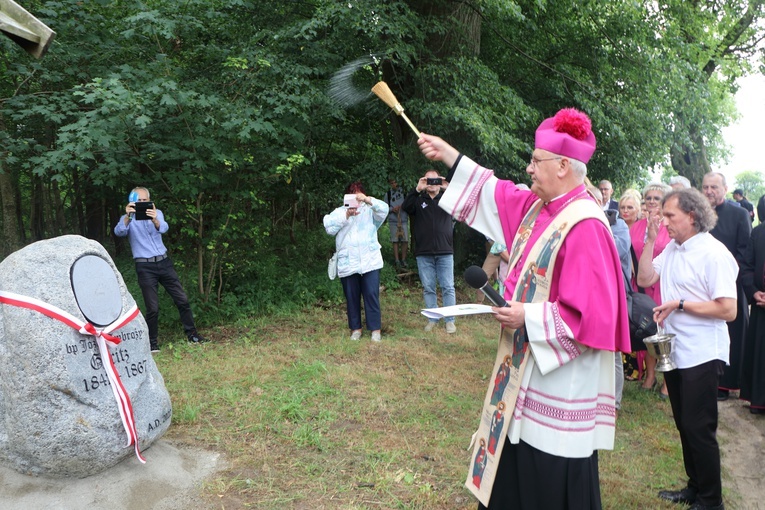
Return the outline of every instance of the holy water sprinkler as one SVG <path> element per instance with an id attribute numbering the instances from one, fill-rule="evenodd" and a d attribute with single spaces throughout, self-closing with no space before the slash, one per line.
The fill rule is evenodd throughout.
<path id="1" fill-rule="evenodd" d="M 404 108 L 398 101 L 388 86 L 384 81 L 379 81 L 371 90 L 376 95 L 392 109 L 397 115 L 402 117 L 417 136 L 419 138 L 421 134 L 420 132 L 413 124 L 404 112 Z"/>

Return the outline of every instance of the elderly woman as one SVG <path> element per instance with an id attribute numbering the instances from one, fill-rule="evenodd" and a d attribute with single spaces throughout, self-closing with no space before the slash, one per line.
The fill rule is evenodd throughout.
<path id="1" fill-rule="evenodd" d="M 381 312 L 379 296 L 380 278 L 380 269 L 384 266 L 379 241 L 376 233 L 388 215 L 389 207 L 385 202 L 366 195 L 362 182 L 357 181 L 350 184 L 345 191 L 345 195 L 354 194 L 357 203 L 339 207 L 331 213 L 324 216 L 323 223 L 328 234 L 336 237 L 337 269 L 346 299 L 348 324 L 351 331 L 351 340 L 359 340 L 362 333 L 361 308 L 361 298 L 363 297 L 367 328 L 372 331 L 371 340 L 377 342 L 381 341 Z"/>
<path id="2" fill-rule="evenodd" d="M 636 221 L 642 218 L 641 209 L 642 198 L 640 192 L 632 188 L 626 190 L 618 200 L 620 216 L 624 221 L 629 229 Z M 640 356 L 642 363 L 638 363 L 638 353 L 624 353 L 624 363 L 625 379 L 632 381 L 637 380 L 643 374 L 642 365 L 644 355 Z M 637 271 L 636 265 L 632 270 Z"/>
<path id="3" fill-rule="evenodd" d="M 641 195 L 637 190 L 631 189 L 627 189 L 619 199 L 619 209 L 620 215 L 627 225 L 630 228 L 637 220 L 641 218 Z"/>
<path id="4" fill-rule="evenodd" d="M 640 260 L 646 242 L 647 230 L 649 221 L 657 226 L 658 232 L 653 247 L 652 258 L 656 258 L 664 249 L 670 241 L 666 227 L 662 221 L 661 203 L 665 195 L 673 190 L 667 185 L 662 183 L 651 183 L 643 189 L 643 200 L 646 205 L 646 217 L 635 221 L 630 228 L 630 233 L 635 260 Z M 642 357 L 645 363 L 645 378 L 641 387 L 646 390 L 653 390 L 657 384 L 655 369 L 656 359 L 641 352 L 638 359 L 639 363 Z M 660 285 L 658 281 L 652 285 L 641 290 L 653 298 L 657 304 L 661 304 L 661 294 Z M 661 398 L 667 398 L 666 385 L 661 388 L 660 394 Z M 633 289 L 641 291 L 637 284 L 633 280 Z"/>

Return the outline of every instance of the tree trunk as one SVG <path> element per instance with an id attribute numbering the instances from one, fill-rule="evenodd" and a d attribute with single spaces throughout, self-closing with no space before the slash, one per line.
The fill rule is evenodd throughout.
<path id="1" fill-rule="evenodd" d="M 104 209 L 104 202 L 101 193 L 101 189 L 93 185 L 89 180 L 85 182 L 84 204 L 85 210 L 85 237 L 102 243 L 104 238 L 104 222 L 106 218 L 106 213 Z"/>
<path id="2" fill-rule="evenodd" d="M 744 42 L 742 38 L 747 37 L 747 32 L 757 19 L 763 0 L 749 0 L 746 10 L 735 23 L 729 24 L 727 32 L 721 35 L 719 42 L 708 60 L 700 63 L 703 74 L 708 81 L 720 66 L 723 56 L 736 53 L 736 47 Z M 671 162 L 674 170 L 680 175 L 687 177 L 691 182 L 693 187 L 699 188 L 703 179 L 703 175 L 711 171 L 703 138 L 696 126 L 688 126 L 688 134 L 696 148 L 689 147 L 685 144 L 681 147 L 673 145 L 670 151 Z M 687 42 L 694 43 L 694 37 L 690 31 Z"/>
<path id="3" fill-rule="evenodd" d="M 57 181 L 53 180 L 50 185 L 49 201 L 52 205 L 52 212 L 53 218 L 52 225 L 53 235 L 57 236 L 62 235 L 67 232 L 66 225 L 66 219 L 64 213 L 64 205 L 61 196 L 61 190 Z"/>
<path id="4" fill-rule="evenodd" d="M 202 203 L 203 193 L 197 194 L 196 207 L 198 212 L 197 233 L 198 237 L 196 251 L 197 251 L 198 279 L 198 290 L 204 301 L 207 302 L 209 294 L 205 292 L 204 265 L 204 246 L 202 241 L 204 238 L 204 215 L 202 211 Z"/>
<path id="5" fill-rule="evenodd" d="M 21 247 L 21 242 L 17 212 L 17 208 L 15 186 L 12 177 L 8 171 L 3 171 L 0 167 L 0 201 L 2 205 L 2 239 L 0 247 L 1 252 L 0 254 L 3 258 Z"/>
<path id="6" fill-rule="evenodd" d="M 481 18 L 479 13 L 469 2 L 461 1 L 426 0 L 411 0 L 409 3 L 412 9 L 426 17 L 430 16 L 451 20 L 452 28 L 441 33 L 430 32 L 426 41 L 428 48 L 439 58 L 461 55 L 477 56 L 480 52 L 481 34 Z"/>
<path id="7" fill-rule="evenodd" d="M 30 225 L 31 237 L 33 241 L 38 241 L 45 238 L 45 227 L 44 208 L 43 203 L 45 199 L 44 189 L 41 178 L 33 175 L 31 178 L 32 188 L 30 200 Z"/>
<path id="8" fill-rule="evenodd" d="M 692 188 L 700 188 L 702 180 L 704 175 L 712 170 L 707 157 L 706 148 L 703 141 L 699 135 L 691 133 L 691 137 L 694 139 L 697 148 L 693 149 L 686 146 L 681 149 L 673 147 L 671 151 L 671 161 L 673 169 L 680 175 L 684 176 L 690 180 Z"/>
<path id="9" fill-rule="evenodd" d="M 71 208 L 76 222 L 76 231 L 81 235 L 85 235 L 86 231 L 85 213 L 84 206 L 84 201 L 83 197 L 86 192 L 83 188 L 80 172 L 75 168 L 72 172 L 72 183 L 73 191 Z"/>

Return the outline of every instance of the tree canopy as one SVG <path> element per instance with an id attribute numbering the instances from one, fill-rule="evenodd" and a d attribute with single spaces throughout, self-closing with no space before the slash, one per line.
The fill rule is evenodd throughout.
<path id="1" fill-rule="evenodd" d="M 28 0 L 22 4 L 58 33 L 45 59 L 33 61 L 7 41 L 0 43 L 0 192 L 4 254 L 30 241 L 75 232 L 104 242 L 123 209 L 128 191 L 137 184 L 149 187 L 172 223 L 173 248 L 195 269 L 195 285 L 204 300 L 221 302 L 228 295 L 244 301 L 263 288 L 253 287 L 285 259 L 324 261 L 332 240 L 313 241 L 323 215 L 334 207 L 348 182 L 362 177 L 371 193 L 382 197 L 391 174 L 410 186 L 429 166 L 416 150 L 415 137 L 401 119 L 367 92 L 380 78 L 386 81 L 420 130 L 440 136 L 506 178 L 523 180 L 536 125 L 562 107 L 575 106 L 591 115 L 599 149 L 588 167 L 593 182 L 606 177 L 617 187 L 642 180 L 650 170 L 669 166 L 698 185 L 704 172 L 727 155 L 720 130 L 734 118 L 735 79 L 761 66 L 764 0 L 639 2 L 594 0 L 575 2 L 480 0 L 474 2 L 430 0 L 271 2 L 240 0 L 95 0 Z M 367 98 L 354 105 L 340 105 L 327 91 L 333 74 L 361 56 L 366 58 L 347 83 Z"/>

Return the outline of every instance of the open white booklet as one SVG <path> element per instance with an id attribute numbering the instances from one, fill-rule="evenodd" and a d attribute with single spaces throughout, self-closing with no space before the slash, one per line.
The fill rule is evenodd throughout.
<path id="1" fill-rule="evenodd" d="M 479 304 L 461 304 L 457 305 L 437 308 L 422 309 L 421 313 L 430 319 L 440 319 L 446 317 L 487 313 L 492 313 L 492 306 Z"/>

